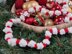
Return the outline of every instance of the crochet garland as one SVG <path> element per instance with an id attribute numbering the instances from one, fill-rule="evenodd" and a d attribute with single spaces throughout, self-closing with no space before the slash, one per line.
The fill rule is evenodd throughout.
<path id="1" fill-rule="evenodd" d="M 49 30 L 45 31 L 45 37 L 43 41 L 39 43 L 36 43 L 36 42 L 32 40 L 28 41 L 22 38 L 23 39 L 18 39 L 13 37 L 13 32 L 11 28 L 13 24 L 21 23 L 21 21 L 18 17 L 17 19 L 10 19 L 6 24 L 4 30 L 3 28 L 3 32 L 5 32 L 5 39 L 8 43 L 8 44 L 12 46 L 19 45 L 20 47 L 24 47 L 29 46 L 27 47 L 35 48 L 39 50 L 40 50 L 44 48 L 48 45 L 50 45 L 50 38 L 52 37 L 52 33 L 53 34 L 57 35 L 58 33 L 62 35 L 68 33 L 72 33 L 72 27 L 67 28 L 58 30 L 56 27 L 52 28 L 48 31 Z"/>

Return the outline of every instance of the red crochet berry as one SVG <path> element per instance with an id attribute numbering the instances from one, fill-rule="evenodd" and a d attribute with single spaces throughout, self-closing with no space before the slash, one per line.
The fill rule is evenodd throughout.
<path id="1" fill-rule="evenodd" d="M 22 11 L 22 9 L 17 9 L 15 13 L 17 16 L 20 16 Z"/>

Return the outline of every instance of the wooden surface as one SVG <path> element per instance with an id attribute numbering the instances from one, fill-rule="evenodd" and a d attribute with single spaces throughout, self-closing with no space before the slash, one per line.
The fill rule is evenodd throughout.
<path id="1" fill-rule="evenodd" d="M 20 24 L 22 24 L 24 28 L 26 28 L 30 30 L 32 30 L 36 32 L 40 33 L 44 30 L 46 29 L 49 30 L 51 28 L 56 27 L 57 29 L 61 29 L 66 28 L 72 26 L 72 21 L 68 23 L 59 24 L 61 25 L 48 26 L 44 27 L 40 26 L 37 26 L 29 25 L 23 22 Z"/>
<path id="2" fill-rule="evenodd" d="M 28 24 L 21 22 L 21 24 L 22 24 L 24 28 L 26 28 L 30 30 L 32 30 L 36 32 L 40 33 L 44 30 L 46 29 L 49 30 L 50 28 L 57 27 L 59 29 L 67 28 L 68 27 L 72 26 L 72 21 L 68 23 L 59 24 L 61 25 L 48 26 L 45 27 L 39 26 L 28 25 Z M 14 13 L 15 13 L 15 3 L 12 7 L 11 12 Z"/>

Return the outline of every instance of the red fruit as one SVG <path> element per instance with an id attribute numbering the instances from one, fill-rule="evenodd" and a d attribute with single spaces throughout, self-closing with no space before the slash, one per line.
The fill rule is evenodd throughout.
<path id="1" fill-rule="evenodd" d="M 48 0 L 38 0 L 38 3 L 41 5 L 46 5 L 47 1 Z"/>
<path id="2" fill-rule="evenodd" d="M 19 10 L 16 10 L 15 14 L 18 16 L 22 15 L 20 14 L 22 11 L 22 9 L 17 9 Z"/>
<path id="3" fill-rule="evenodd" d="M 22 9 L 22 6 L 24 2 L 24 0 L 16 0 L 15 4 L 15 8 L 18 9 Z"/>
<path id="4" fill-rule="evenodd" d="M 59 24 L 64 23 L 64 18 L 62 16 L 58 16 L 54 21 L 55 24 Z"/>

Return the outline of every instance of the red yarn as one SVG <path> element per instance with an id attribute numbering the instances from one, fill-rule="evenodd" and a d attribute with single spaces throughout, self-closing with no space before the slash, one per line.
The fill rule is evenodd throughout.
<path id="1" fill-rule="evenodd" d="M 11 38 L 7 38 L 6 41 L 7 41 Z"/>
<path id="2" fill-rule="evenodd" d="M 46 46 L 48 45 L 43 43 L 44 48 L 46 48 Z"/>
<path id="3" fill-rule="evenodd" d="M 35 43 L 34 48 L 37 48 L 37 44 L 36 45 Z"/>
<path id="4" fill-rule="evenodd" d="M 68 28 L 66 28 L 64 29 L 67 34 L 68 32 Z"/>
<path id="5" fill-rule="evenodd" d="M 17 39 L 16 42 L 16 44 L 19 44 L 20 40 L 21 39 Z"/>
<path id="6" fill-rule="evenodd" d="M 12 28 L 9 26 L 7 26 L 7 28 Z"/>
<path id="7" fill-rule="evenodd" d="M 48 30 L 52 33 L 53 33 L 53 30 L 52 29 Z"/>
<path id="8" fill-rule="evenodd" d="M 45 36 L 45 40 L 46 39 L 50 40 L 50 37 L 49 36 Z"/>
<path id="9" fill-rule="evenodd" d="M 8 34 L 12 32 L 10 32 L 5 33 Z"/>
<path id="10" fill-rule="evenodd" d="M 9 22 L 14 22 L 11 20 L 9 20 Z"/>

